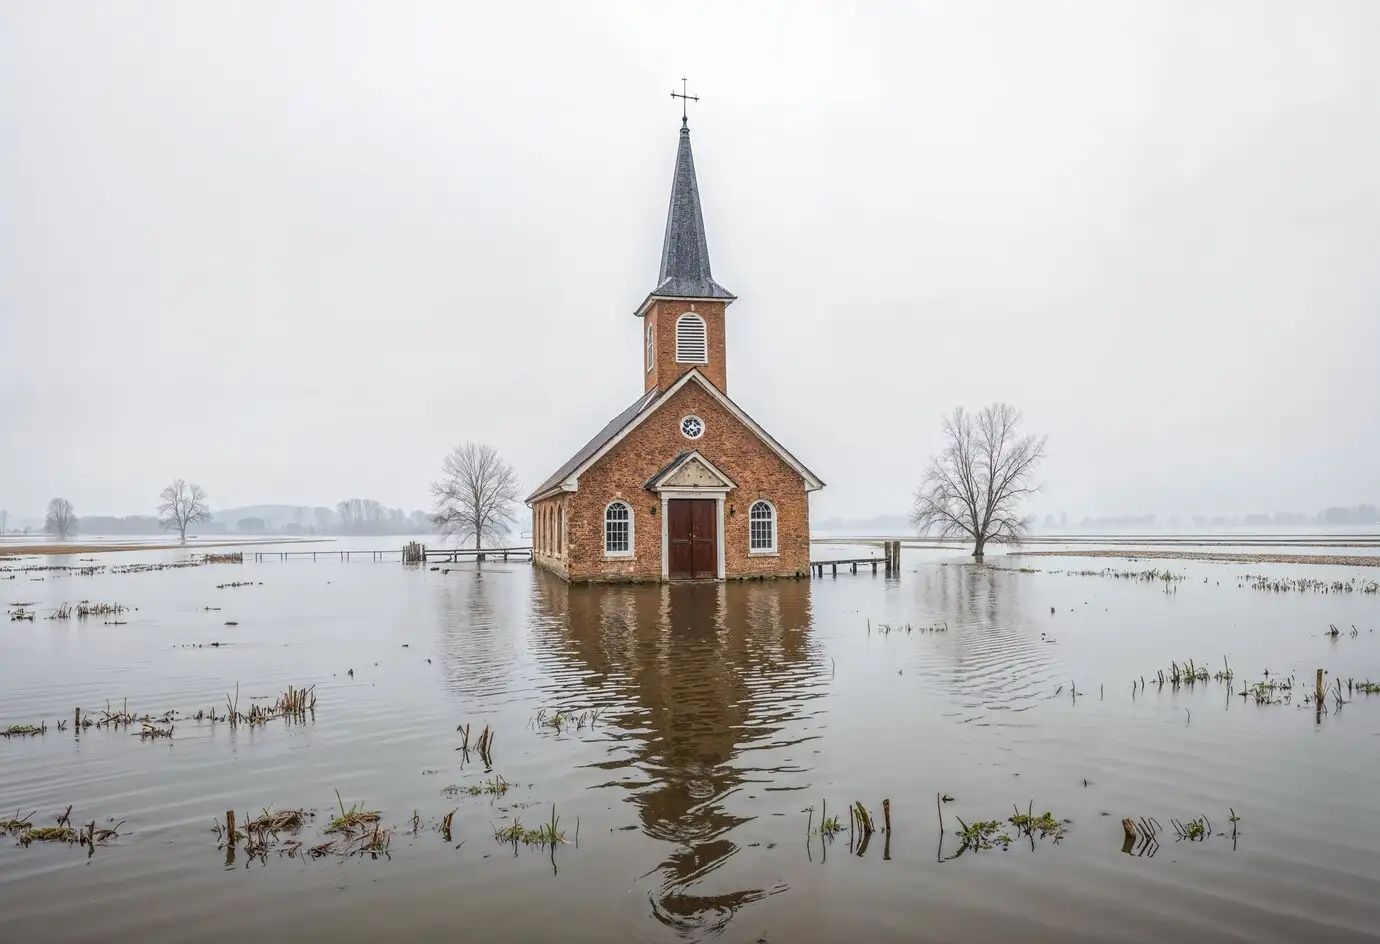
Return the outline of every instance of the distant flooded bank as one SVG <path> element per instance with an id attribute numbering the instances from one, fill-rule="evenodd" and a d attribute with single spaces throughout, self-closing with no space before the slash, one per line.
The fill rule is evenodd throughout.
<path id="1" fill-rule="evenodd" d="M 1167 550 L 1146 548 L 1122 550 L 1102 549 L 1068 549 L 1055 550 L 1008 550 L 1006 556 L 1015 557 L 1066 557 L 1123 559 L 1127 560 L 1152 559 L 1238 563 L 1303 564 L 1314 565 L 1380 567 L 1380 554 L 1337 555 L 1333 554 L 1299 554 L 1247 552 L 1196 551 L 1191 549 Z"/>
<path id="2" fill-rule="evenodd" d="M 270 539 L 254 538 L 209 541 L 195 540 L 184 545 L 174 541 L 152 541 L 143 543 L 114 541 L 107 543 L 84 543 L 79 541 L 59 543 L 28 543 L 0 538 L 0 559 L 28 556 L 50 556 L 120 552 L 165 551 L 173 550 L 194 552 L 202 548 L 234 547 L 273 544 L 316 543 L 335 540 L 331 538 L 279 538 Z"/>
<path id="3" fill-rule="evenodd" d="M 1289 571 L 1255 563 L 1250 578 L 1217 562 L 1184 561 L 1149 572 L 1034 570 L 989 554 L 989 567 L 971 566 L 963 550 L 908 551 L 898 580 L 862 573 L 808 580 L 695 585 L 569 586 L 522 562 L 425 567 L 337 559 L 182 566 L 191 549 L 138 554 L 130 568 L 50 569 L 0 586 L 0 790 L 0 941 L 180 941 L 433 939 L 469 930 L 489 941 L 1022 941 L 1065 944 L 1127 938 L 1221 941 L 1372 940 L 1380 923 L 1380 754 L 1380 595 L 1251 592 L 1256 581 L 1287 581 Z M 1337 582 L 1355 574 L 1320 564 L 1309 576 Z M 96 600 L 96 616 L 64 615 L 74 600 Z M 325 544 L 327 550 L 366 548 L 377 538 Z"/>

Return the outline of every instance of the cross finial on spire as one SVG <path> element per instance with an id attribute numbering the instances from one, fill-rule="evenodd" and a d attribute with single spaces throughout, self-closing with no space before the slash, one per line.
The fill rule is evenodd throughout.
<path id="1" fill-rule="evenodd" d="M 673 91 L 670 94 L 673 99 L 678 98 L 682 100 L 682 122 L 683 128 L 688 128 L 688 118 L 686 110 L 687 104 L 689 100 L 699 101 L 699 97 L 687 95 L 687 77 L 682 77 L 682 93 L 677 93 Z"/>

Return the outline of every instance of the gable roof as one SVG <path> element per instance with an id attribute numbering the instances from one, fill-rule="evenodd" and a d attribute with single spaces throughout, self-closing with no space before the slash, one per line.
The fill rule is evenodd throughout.
<path id="1" fill-rule="evenodd" d="M 659 391 L 655 389 L 646 392 L 612 420 L 591 439 L 552 475 L 524 500 L 528 504 L 544 493 L 553 490 L 591 455 L 601 448 L 655 399 Z"/>
<path id="2" fill-rule="evenodd" d="M 803 478 L 807 492 L 824 488 L 824 483 L 784 448 L 737 405 L 702 375 L 698 369 L 690 369 L 664 391 L 651 390 L 607 425 L 591 441 L 524 500 L 530 503 L 556 490 L 575 491 L 578 487 L 578 476 L 602 457 L 688 383 L 695 382 Z"/>

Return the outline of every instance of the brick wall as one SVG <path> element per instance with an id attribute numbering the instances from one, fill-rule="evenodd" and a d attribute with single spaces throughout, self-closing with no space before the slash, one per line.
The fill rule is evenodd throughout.
<path id="1" fill-rule="evenodd" d="M 727 393 L 725 329 L 725 310 L 728 303 L 720 301 L 660 301 L 654 301 L 639 323 L 643 332 L 641 365 L 644 371 L 644 392 L 655 387 L 662 390 L 669 389 L 681 375 L 691 369 L 698 368 L 703 375 L 721 391 Z M 680 364 L 676 362 L 675 329 L 677 321 L 681 315 L 692 311 L 701 316 L 706 322 L 708 365 Z M 645 340 L 646 327 L 649 322 L 655 325 L 655 362 L 652 371 L 646 371 Z"/>
<path id="2" fill-rule="evenodd" d="M 567 495 L 563 494 L 534 503 L 533 508 L 533 560 L 535 564 L 568 579 L 569 575 L 569 561 L 568 526 L 569 504 Z"/>
<path id="3" fill-rule="evenodd" d="M 579 478 L 579 491 L 537 503 L 533 513 L 549 503 L 561 503 L 565 510 L 566 538 L 562 554 L 537 554 L 538 563 L 574 581 L 607 580 L 661 580 L 662 571 L 662 526 L 660 496 L 643 488 L 647 480 L 681 451 L 695 448 L 739 486 L 725 496 L 725 567 L 728 578 L 808 575 L 809 527 L 808 495 L 801 477 L 698 385 L 692 381 Z M 634 556 L 627 558 L 604 558 L 604 512 L 608 502 L 623 498 L 632 507 Z M 777 511 L 777 555 L 768 556 L 748 554 L 748 509 L 758 497 L 772 501 Z M 686 440 L 679 431 L 681 417 L 693 413 L 705 421 L 706 431 L 699 440 Z"/>

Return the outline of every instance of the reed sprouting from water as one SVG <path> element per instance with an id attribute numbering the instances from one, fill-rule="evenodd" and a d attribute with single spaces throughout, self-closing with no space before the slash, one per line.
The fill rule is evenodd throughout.
<path id="1" fill-rule="evenodd" d="M 1245 574 L 1241 577 L 1242 585 L 1255 590 L 1276 593 L 1301 592 L 1324 593 L 1347 593 L 1358 592 L 1371 595 L 1380 593 L 1380 582 L 1359 578 L 1354 578 L 1344 581 L 1340 580 L 1326 581 L 1313 578 L 1287 578 L 1262 575 Z"/>
<path id="2" fill-rule="evenodd" d="M 37 726 L 30 724 L 20 724 L 12 725 L 0 731 L 0 737 L 8 738 L 19 737 L 31 737 L 40 736 L 46 733 L 46 722 L 42 722 Z"/>
<path id="3" fill-rule="evenodd" d="M 104 617 L 117 616 L 128 611 L 128 607 L 115 603 L 94 603 L 84 600 L 74 604 L 64 602 L 47 618 L 53 620 L 66 620 L 74 616 L 80 619 L 84 619 L 92 617 Z"/>
<path id="4" fill-rule="evenodd" d="M 1197 841 L 1203 841 L 1211 832 L 1211 825 L 1205 815 L 1191 820 L 1186 823 L 1171 818 L 1171 822 L 1174 827 L 1180 840 Z"/>
<path id="5" fill-rule="evenodd" d="M 470 796 L 484 796 L 501 797 L 509 790 L 511 785 L 501 776 L 496 775 L 489 780 L 482 781 L 478 784 L 471 784 L 463 787 L 457 784 L 451 784 L 442 789 L 442 793 L 448 797 L 455 798 L 463 793 Z"/>
<path id="6" fill-rule="evenodd" d="M 1021 814 L 1018 808 L 1013 805 L 1014 815 L 1007 820 L 1019 832 L 1031 837 L 1037 836 L 1042 839 L 1050 839 L 1057 844 L 1065 835 L 1066 822 L 1055 819 L 1050 812 L 1046 811 L 1037 817 L 1033 815 L 1033 800 L 1025 814 Z"/>
<path id="7" fill-rule="evenodd" d="M 32 827 L 32 819 L 37 811 L 32 812 L 26 816 L 21 815 L 17 809 L 14 817 L 0 819 L 0 835 L 17 834 Z"/>
<path id="8" fill-rule="evenodd" d="M 238 684 L 233 699 L 227 692 L 226 701 L 227 712 L 224 717 L 233 727 L 240 724 L 261 725 L 277 719 L 292 721 L 305 721 L 310 713 L 314 718 L 316 699 L 313 686 L 302 688 L 290 687 L 271 704 L 250 704 L 248 713 L 238 710 Z"/>
<path id="9" fill-rule="evenodd" d="M 473 745 L 487 766 L 492 764 L 490 755 L 494 734 L 490 727 L 486 724 Z M 469 723 L 457 726 L 457 730 L 462 736 L 462 744 L 456 749 L 468 755 L 471 746 L 471 727 Z"/>
<path id="10" fill-rule="evenodd" d="M 381 818 L 380 811 L 364 809 L 361 804 L 354 804 L 347 810 L 337 789 L 336 793 L 340 809 L 340 816 L 333 817 L 325 832 L 329 834 L 335 833 L 346 835 L 357 834 L 365 828 L 377 824 Z"/>
<path id="11" fill-rule="evenodd" d="M 519 818 L 515 817 L 512 822 L 494 829 L 494 837 L 496 841 L 507 844 L 512 844 L 515 848 L 519 845 L 553 847 L 566 843 L 565 834 L 559 827 L 559 818 L 556 813 L 556 808 L 553 803 L 551 818 L 540 826 L 533 828 L 523 826 Z"/>
<path id="12" fill-rule="evenodd" d="M 914 626 L 909 622 L 902 624 L 877 624 L 876 631 L 882 635 L 890 635 L 892 632 L 910 634 L 914 633 L 929 634 L 944 633 L 948 631 L 947 621 L 941 621 L 936 623 L 922 626 Z M 872 626 L 868 620 L 868 635 L 872 633 Z"/>
<path id="13" fill-rule="evenodd" d="M 108 820 L 109 826 L 98 826 L 94 820 L 87 825 L 74 828 L 70 823 L 71 805 L 56 817 L 56 826 L 34 826 L 32 820 L 34 813 L 21 817 L 0 821 L 0 834 L 13 834 L 17 836 L 20 845 L 26 847 L 35 842 L 54 843 L 58 842 L 84 846 L 91 850 L 97 846 L 119 837 L 119 830 L 124 821 Z"/>
<path id="14" fill-rule="evenodd" d="M 205 554 L 200 558 L 200 562 L 204 564 L 218 564 L 243 563 L 244 559 L 242 550 L 241 552 L 215 553 L 209 553 Z"/>
<path id="15" fill-rule="evenodd" d="M 601 718 L 605 709 L 599 708 L 585 710 L 561 709 L 549 710 L 544 708 L 537 711 L 529 726 L 539 729 L 547 727 L 555 729 L 559 733 L 568 728 L 579 730 L 594 726 Z"/>
<path id="16" fill-rule="evenodd" d="M 1100 570 L 1070 570 L 1065 572 L 1068 576 L 1100 577 L 1148 583 L 1158 582 L 1169 584 L 1185 580 L 1187 576 L 1180 574 L 1176 574 L 1166 569 L 1152 569 L 1139 571 L 1131 570 L 1118 570 L 1111 568 L 1104 568 Z"/>
<path id="17" fill-rule="evenodd" d="M 976 821 L 971 825 L 956 816 L 962 828 L 955 833 L 960 839 L 960 852 L 967 850 L 987 850 L 997 847 L 1006 848 L 1013 842 L 1013 838 L 1002 830 L 1002 825 L 998 820 L 986 821 Z"/>

